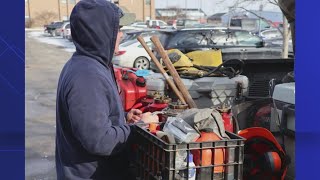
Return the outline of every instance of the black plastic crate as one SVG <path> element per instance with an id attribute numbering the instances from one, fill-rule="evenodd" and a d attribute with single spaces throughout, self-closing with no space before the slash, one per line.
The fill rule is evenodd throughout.
<path id="1" fill-rule="evenodd" d="M 196 180 L 207 180 L 211 179 L 232 180 L 238 180 L 242 179 L 244 151 L 244 141 L 245 139 L 237 135 L 226 131 L 227 135 L 231 138 L 228 140 L 224 140 L 208 142 L 198 142 L 178 144 L 168 144 L 151 133 L 147 129 L 137 126 L 136 139 L 138 143 L 136 149 L 136 157 L 135 162 L 137 170 L 138 180 L 174 180 L 179 179 L 177 175 L 179 171 L 190 169 L 188 162 L 186 167 L 178 169 L 176 165 L 177 152 L 181 152 L 186 151 L 188 159 L 190 153 L 198 150 L 200 154 L 200 162 L 199 166 L 191 167 L 197 170 Z M 206 166 L 201 166 L 202 158 L 202 151 L 207 149 L 211 149 L 214 155 L 216 150 L 217 151 L 222 149 L 224 157 L 223 159 L 223 163 L 219 164 L 214 164 Z M 213 172 L 219 168 L 222 172 Z M 212 162 L 215 162 L 214 157 L 212 157 Z M 188 171 L 185 171 L 188 175 Z"/>

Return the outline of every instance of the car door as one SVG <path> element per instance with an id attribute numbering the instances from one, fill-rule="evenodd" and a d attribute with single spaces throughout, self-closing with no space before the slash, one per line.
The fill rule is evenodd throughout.
<path id="1" fill-rule="evenodd" d="M 143 47 L 140 43 L 140 41 L 137 46 L 138 47 L 136 51 L 139 56 L 143 56 L 149 58 L 147 59 L 151 60 L 151 58 Z M 150 40 L 150 38 L 144 38 L 144 39 L 146 43 L 150 50 L 151 49 L 152 49 L 153 44 Z"/>
<path id="2" fill-rule="evenodd" d="M 166 28 L 167 24 L 163 23 L 165 22 L 159 21 L 158 20 L 159 26 L 162 30 L 163 29 Z"/>

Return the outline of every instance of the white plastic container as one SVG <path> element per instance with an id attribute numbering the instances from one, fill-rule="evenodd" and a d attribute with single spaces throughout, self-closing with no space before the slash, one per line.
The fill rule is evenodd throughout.
<path id="1" fill-rule="evenodd" d="M 188 158 L 189 164 L 189 168 L 185 170 L 180 171 L 179 173 L 181 177 L 181 180 L 195 180 L 196 178 L 196 170 L 195 165 L 193 161 L 193 156 L 190 152 L 189 156 L 189 160 Z M 184 167 L 187 167 L 187 163 L 186 161 Z"/>
<path id="2" fill-rule="evenodd" d="M 271 132 L 276 132 L 280 131 L 278 126 L 279 122 L 283 121 L 283 110 L 285 106 L 292 107 L 296 106 L 295 105 L 295 83 L 284 83 L 282 84 L 276 85 L 273 94 L 273 98 L 275 102 L 275 105 L 277 110 L 276 111 L 274 107 L 272 107 L 271 120 L 270 128 Z M 286 125 L 287 129 L 292 131 L 295 132 L 295 112 L 285 112 L 286 121 L 287 121 Z"/>

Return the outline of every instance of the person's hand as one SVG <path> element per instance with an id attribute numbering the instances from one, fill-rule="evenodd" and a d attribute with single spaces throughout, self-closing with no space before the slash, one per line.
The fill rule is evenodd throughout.
<path id="1" fill-rule="evenodd" d="M 137 122 L 141 120 L 142 111 L 141 111 L 138 109 L 131 109 L 127 114 L 127 118 L 126 116 L 127 122 L 132 123 L 133 123 Z"/>
<path id="2" fill-rule="evenodd" d="M 141 120 L 145 123 L 147 124 L 152 123 L 158 123 L 159 121 L 159 117 L 156 115 L 151 114 L 153 113 L 148 112 L 141 115 Z"/>

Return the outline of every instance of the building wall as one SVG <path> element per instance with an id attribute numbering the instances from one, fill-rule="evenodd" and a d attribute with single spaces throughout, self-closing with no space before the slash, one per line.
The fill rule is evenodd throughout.
<path id="1" fill-rule="evenodd" d="M 25 0 L 25 14 L 26 20 L 31 20 L 32 22 L 32 26 L 37 27 L 42 26 L 49 23 L 53 21 L 60 21 L 68 19 L 75 4 L 78 0 L 30 0 Z M 67 11 L 67 6 L 68 6 L 68 10 Z M 67 4 L 68 1 L 68 5 Z"/>
<path id="2" fill-rule="evenodd" d="M 69 17 L 76 2 L 80 0 L 25 0 L 25 13 L 26 21 L 31 20 L 32 26 L 36 27 L 40 27 L 53 21 L 60 21 L 69 19 Z M 136 14 L 136 20 L 144 21 L 148 19 L 155 19 L 155 0 L 117 0 L 119 6 L 124 7 L 130 12 Z M 29 11 L 30 8 L 30 13 Z"/>
<path id="3" fill-rule="evenodd" d="M 118 0 L 119 6 L 124 7 L 130 12 L 136 14 L 136 20 L 143 21 L 147 20 L 148 18 L 155 19 L 155 4 L 154 0 Z M 147 3 L 150 2 L 150 5 Z"/>

